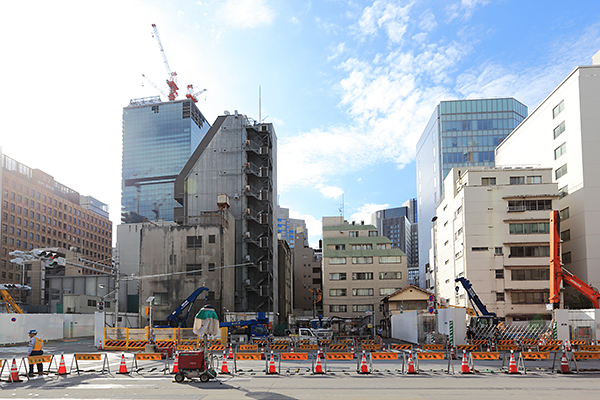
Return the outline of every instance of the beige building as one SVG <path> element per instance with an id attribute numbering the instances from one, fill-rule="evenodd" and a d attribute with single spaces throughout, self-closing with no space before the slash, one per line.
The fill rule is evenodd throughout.
<path id="1" fill-rule="evenodd" d="M 229 310 L 233 310 L 235 298 L 234 284 L 235 274 L 235 235 L 234 218 L 226 208 L 215 212 L 204 212 L 189 221 L 195 225 L 160 226 L 144 225 L 140 233 L 140 276 L 158 276 L 140 280 L 140 311 L 150 296 L 154 296 L 154 323 L 160 325 L 167 325 L 166 318 L 173 311 L 190 295 L 198 288 L 204 286 L 208 288 L 208 292 L 202 292 L 193 306 L 186 327 L 192 327 L 193 317 L 205 303 L 213 305 L 220 318 Z M 148 321 L 142 320 L 142 326 Z"/>
<path id="2" fill-rule="evenodd" d="M 445 179 L 443 196 L 437 209 L 437 218 L 433 229 L 435 240 L 433 272 L 437 286 L 433 291 L 437 293 L 440 305 L 471 307 L 467 294 L 460 283 L 455 283 L 455 278 L 464 277 L 470 281 L 474 289 L 488 310 L 509 321 L 530 319 L 541 314 L 546 318 L 552 317 L 544 306 L 548 302 L 549 286 L 549 213 L 558 207 L 558 185 L 552 182 L 552 169 L 470 167 L 466 169 L 453 168 Z"/>
<path id="3" fill-rule="evenodd" d="M 344 318 L 364 318 L 373 314 L 374 325 L 379 325 L 383 315 L 379 307 L 382 298 L 395 292 L 407 284 L 407 255 L 399 249 L 393 249 L 391 241 L 385 237 L 379 236 L 376 226 L 346 222 L 342 217 L 323 217 L 323 300 L 324 316 L 338 316 Z"/>
<path id="4" fill-rule="evenodd" d="M 384 336 L 389 337 L 391 336 L 391 317 L 394 315 L 401 314 L 405 312 L 414 311 L 427 310 L 431 303 L 429 298 L 434 294 L 426 290 L 411 284 L 385 297 L 381 301 L 384 318 L 381 323 Z"/>

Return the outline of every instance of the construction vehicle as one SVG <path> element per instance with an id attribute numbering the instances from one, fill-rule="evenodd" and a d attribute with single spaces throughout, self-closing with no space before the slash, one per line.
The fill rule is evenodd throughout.
<path id="1" fill-rule="evenodd" d="M 227 327 L 228 329 L 228 335 L 232 336 L 243 336 L 248 338 L 246 339 L 261 338 L 265 338 L 269 336 L 269 322 L 265 312 L 258 312 L 258 315 L 256 319 L 225 322 L 220 322 L 220 328 Z"/>
<path id="2" fill-rule="evenodd" d="M 13 313 L 23 314 L 22 310 L 16 303 L 12 297 L 8 292 L 8 290 L 15 289 L 24 290 L 31 289 L 31 287 L 25 285 L 17 284 L 0 284 L 0 295 L 4 302 L 4 306 L 6 307 L 7 313 L 11 313 L 11 307 Z"/>
<path id="3" fill-rule="evenodd" d="M 492 327 L 496 327 L 499 321 L 495 313 L 488 311 L 487 308 L 476 293 L 469 280 L 463 277 L 455 278 L 455 282 L 460 282 L 466 291 L 476 316 L 470 318 L 469 327 L 473 330 L 480 331 Z M 476 313 L 478 309 L 480 313 Z"/>
<path id="4" fill-rule="evenodd" d="M 203 286 L 198 288 L 175 309 L 167 318 L 169 325 L 165 326 L 154 326 L 157 328 L 180 327 L 185 327 L 187 319 L 195 301 L 200 294 L 204 291 L 208 291 L 209 289 Z M 182 317 L 181 315 L 186 308 L 188 308 L 186 314 Z"/>
<path id="5" fill-rule="evenodd" d="M 600 293 L 598 289 L 586 283 L 579 278 L 568 271 L 563 266 L 561 260 L 560 216 L 558 210 L 553 210 L 550 214 L 550 287 L 549 302 L 554 310 L 560 308 L 560 300 L 561 282 L 564 281 L 581 293 L 591 301 L 595 309 L 600 308 Z"/>

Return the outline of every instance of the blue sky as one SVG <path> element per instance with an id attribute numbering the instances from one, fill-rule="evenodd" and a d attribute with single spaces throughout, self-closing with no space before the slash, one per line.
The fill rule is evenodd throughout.
<path id="1" fill-rule="evenodd" d="M 262 86 L 262 116 L 275 125 L 279 143 L 279 204 L 290 209 L 293 217 L 307 220 L 312 245 L 319 241 L 321 217 L 339 215 L 343 193 L 344 213 L 347 220 L 370 220 L 370 213 L 378 209 L 398 206 L 416 194 L 414 148 L 436 104 L 441 100 L 513 96 L 532 109 L 576 66 L 590 64 L 592 55 L 600 49 L 600 1 L 496 1 L 474 0 L 450 1 L 308 1 L 255 0 L 207 1 L 31 1 L 0 4 L 0 32 L 3 38 L 0 143 L 5 154 L 33 168 L 39 168 L 53 175 L 59 182 L 110 204 L 111 219 L 117 224 L 120 217 L 121 114 L 130 99 L 158 94 L 140 75 L 145 74 L 158 84 L 167 76 L 150 25 L 156 23 L 172 70 L 177 71 L 179 87 L 207 88 L 198 105 L 210 122 L 227 110 L 236 110 L 258 120 L 258 86 Z"/>

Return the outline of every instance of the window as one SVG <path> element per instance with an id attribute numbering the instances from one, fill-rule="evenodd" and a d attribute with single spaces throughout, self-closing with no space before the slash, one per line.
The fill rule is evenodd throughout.
<path id="1" fill-rule="evenodd" d="M 510 253 L 509 257 L 549 257 L 550 253 L 549 246 L 510 246 Z"/>
<path id="2" fill-rule="evenodd" d="M 346 264 L 346 258 L 344 257 L 332 257 L 330 258 L 329 259 L 329 264 L 332 265 Z"/>
<path id="3" fill-rule="evenodd" d="M 500 301 L 504 302 L 505 300 L 505 294 L 502 292 L 498 293 L 496 293 L 496 301 Z"/>
<path id="4" fill-rule="evenodd" d="M 548 303 L 549 293 L 547 292 L 513 292 L 511 298 L 513 304 L 544 304 Z"/>
<path id="5" fill-rule="evenodd" d="M 564 100 L 562 100 L 557 106 L 553 108 L 553 119 L 557 117 L 564 109 Z"/>
<path id="6" fill-rule="evenodd" d="M 214 244 L 216 241 L 216 235 L 209 235 L 208 239 L 208 243 L 210 244 Z"/>
<path id="7" fill-rule="evenodd" d="M 401 261 L 402 257 L 400 256 L 383 256 L 379 257 L 379 262 L 380 264 L 395 263 L 401 263 L 402 259 Z"/>
<path id="8" fill-rule="evenodd" d="M 372 244 L 352 244 L 351 246 L 351 250 L 372 250 L 373 248 Z"/>
<path id="9" fill-rule="evenodd" d="M 355 280 L 373 280 L 373 273 L 371 272 L 354 272 L 356 273 L 352 273 L 352 279 Z"/>
<path id="10" fill-rule="evenodd" d="M 499 270 L 495 270 L 495 278 L 498 279 L 504 279 L 504 270 L 502 269 L 497 269 Z"/>
<path id="11" fill-rule="evenodd" d="M 560 221 L 565 220 L 569 218 L 570 216 L 569 211 L 569 207 L 567 207 L 559 211 Z"/>
<path id="12" fill-rule="evenodd" d="M 334 313 L 341 312 L 347 312 L 347 305 L 329 305 L 329 308 L 330 312 Z"/>
<path id="13" fill-rule="evenodd" d="M 97 303 L 96 300 L 92 299 L 88 299 L 87 302 L 88 307 L 96 307 Z"/>
<path id="14" fill-rule="evenodd" d="M 346 296 L 346 290 L 345 288 L 342 288 L 338 289 L 329 289 L 329 296 L 332 297 L 341 297 Z"/>
<path id="15" fill-rule="evenodd" d="M 508 211 L 511 212 L 527 211 L 542 210 L 552 210 L 552 200 L 548 199 L 541 199 L 537 200 L 508 200 Z"/>
<path id="16" fill-rule="evenodd" d="M 373 257 L 352 257 L 352 264 L 372 264 L 373 262 Z"/>
<path id="17" fill-rule="evenodd" d="M 208 266 L 208 271 L 215 271 L 215 263 L 209 263 Z"/>
<path id="18" fill-rule="evenodd" d="M 566 153 L 567 149 L 566 148 L 566 143 L 564 143 L 554 150 L 554 156 L 555 160 L 559 158 L 561 156 Z"/>
<path id="19" fill-rule="evenodd" d="M 545 234 L 550 232 L 549 226 L 549 222 L 535 222 L 533 223 L 513 223 L 509 224 L 509 234 Z"/>
<path id="20" fill-rule="evenodd" d="M 554 138 L 556 138 L 562 134 L 565 130 L 565 122 L 564 120 L 561 124 L 554 129 Z"/>
<path id="21" fill-rule="evenodd" d="M 402 279 L 402 273 L 400 272 L 379 272 L 379 279 L 382 280 L 398 279 Z"/>
<path id="22" fill-rule="evenodd" d="M 201 276 L 202 274 L 202 270 L 201 272 L 202 266 L 201 264 L 186 264 L 186 265 L 187 276 Z"/>
<path id="23" fill-rule="evenodd" d="M 319 267 L 313 267 L 312 270 L 313 273 L 319 273 L 321 272 L 321 268 Z"/>
<path id="24" fill-rule="evenodd" d="M 169 305 L 169 298 L 168 293 L 154 293 L 153 296 L 155 297 L 154 301 L 154 305 L 160 306 L 161 305 L 165 305 L 165 306 Z"/>
<path id="25" fill-rule="evenodd" d="M 398 288 L 380 288 L 379 291 L 379 295 L 382 296 L 387 296 L 392 294 L 399 290 Z"/>
<path id="26" fill-rule="evenodd" d="M 563 231 L 560 236 L 562 241 L 565 242 L 571 240 L 570 229 L 567 230 Z"/>
<path id="27" fill-rule="evenodd" d="M 352 288 L 353 296 L 373 296 L 374 294 L 374 289 L 372 288 L 354 288 L 353 290 Z"/>
<path id="28" fill-rule="evenodd" d="M 187 236 L 187 247 L 188 249 L 193 248 L 202 248 L 202 236 Z"/>
<path id="29" fill-rule="evenodd" d="M 357 231 L 349 231 L 349 237 L 357 237 L 359 236 L 359 232 Z"/>
<path id="30" fill-rule="evenodd" d="M 378 235 L 378 231 L 369 231 L 369 237 L 377 237 Z"/>
<path id="31" fill-rule="evenodd" d="M 564 164 L 555 171 L 555 175 L 556 179 L 558 179 L 563 176 L 567 173 L 567 164 Z"/>
<path id="32" fill-rule="evenodd" d="M 516 177 L 510 177 L 510 185 L 516 185 L 525 184 L 525 177 L 523 176 L 518 176 Z"/>
<path id="33" fill-rule="evenodd" d="M 333 249 L 336 250 L 345 250 L 345 244 L 340 244 L 336 245 L 333 245 Z"/>
<path id="34" fill-rule="evenodd" d="M 472 251 L 476 252 L 477 251 L 488 251 L 488 247 L 472 247 Z"/>
<path id="35" fill-rule="evenodd" d="M 346 273 L 329 273 L 329 279 L 330 281 L 341 280 L 346 280 Z"/>
<path id="36" fill-rule="evenodd" d="M 543 280 L 549 280 L 549 268 L 542 268 L 540 269 L 515 269 L 511 270 L 511 281 L 520 281 Z"/>
<path id="37" fill-rule="evenodd" d="M 496 185 L 496 178 L 494 177 L 483 177 L 482 176 L 481 181 L 482 186 L 491 186 Z"/>
<path id="38" fill-rule="evenodd" d="M 527 176 L 526 182 L 528 183 L 526 184 L 541 184 L 542 182 L 542 177 L 540 176 Z"/>
<path id="39" fill-rule="evenodd" d="M 321 278 L 314 278 L 313 277 L 312 282 L 314 285 L 318 285 L 322 284 L 322 282 Z"/>
<path id="40" fill-rule="evenodd" d="M 372 304 L 365 304 L 363 305 L 353 305 L 353 312 L 359 312 L 374 311 L 374 305 Z"/>
<path id="41" fill-rule="evenodd" d="M 562 258 L 563 264 L 570 264 L 572 261 L 571 252 L 567 252 L 562 254 Z"/>
<path id="42" fill-rule="evenodd" d="M 387 245 L 385 244 L 377 244 L 376 248 L 379 250 L 384 249 L 388 248 L 387 247 Z"/>
<path id="43" fill-rule="evenodd" d="M 558 189 L 559 199 L 561 199 L 565 197 L 569 194 L 568 191 L 568 185 L 566 185 Z"/>

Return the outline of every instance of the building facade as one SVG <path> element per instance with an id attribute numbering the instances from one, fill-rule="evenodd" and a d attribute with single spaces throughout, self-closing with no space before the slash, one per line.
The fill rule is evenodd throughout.
<path id="1" fill-rule="evenodd" d="M 301 246 L 308 245 L 308 235 L 305 221 L 300 219 L 294 219 L 289 217 L 289 209 L 277 206 L 277 233 L 279 239 L 286 240 L 291 248 L 295 248 L 296 233 L 300 231 L 304 232 L 304 236 L 305 242 L 298 244 Z"/>
<path id="2" fill-rule="evenodd" d="M 438 285 L 434 288 L 439 304 L 466 307 L 471 307 L 466 291 L 455 279 L 461 277 L 467 278 L 487 309 L 510 322 L 528 320 L 540 315 L 547 319 L 551 318 L 551 312 L 546 309 L 549 292 L 549 224 L 550 212 L 558 206 L 558 192 L 556 183 L 552 182 L 552 169 L 513 168 L 508 169 L 471 167 L 467 168 L 453 168 L 444 182 L 444 193 L 436 212 L 437 219 L 434 224 L 435 245 L 433 263 L 433 275 Z"/>
<path id="3" fill-rule="evenodd" d="M 419 282 L 422 288 L 426 282 L 426 271 L 430 263 L 429 254 L 431 246 L 431 237 L 432 219 L 442 193 L 443 181 L 451 168 L 456 167 L 464 168 L 471 166 L 494 166 L 494 149 L 527 115 L 527 107 L 513 98 L 499 98 L 494 99 L 442 101 L 435 109 L 417 145 L 416 155 L 417 169 L 417 195 L 419 250 Z"/>
<path id="4" fill-rule="evenodd" d="M 306 315 L 306 311 L 310 311 L 310 313 L 315 319 L 320 313 L 322 316 L 322 272 L 321 268 L 322 256 L 322 252 L 312 248 L 307 245 L 300 246 L 300 243 L 305 243 L 305 234 L 300 230 L 295 233 L 296 245 L 293 249 L 293 292 L 294 296 L 293 307 L 295 311 L 295 315 Z"/>
<path id="5" fill-rule="evenodd" d="M 203 211 L 219 209 L 218 196 L 228 195 L 229 209 L 235 221 L 235 286 L 231 288 L 235 297 L 234 312 L 275 312 L 279 309 L 277 253 L 278 249 L 276 228 L 277 168 L 277 141 L 273 125 L 251 123 L 247 117 L 236 112 L 232 115 L 228 114 L 218 117 L 178 176 L 175 183 L 175 198 L 180 205 L 175 211 L 175 222 L 186 225 Z"/>
<path id="6" fill-rule="evenodd" d="M 63 253 L 69 250 L 77 257 L 112 266 L 112 224 L 107 215 L 108 206 L 92 197 L 86 197 L 58 182 L 49 174 L 38 169 L 31 168 L 3 154 L 0 148 L 2 163 L 0 178 L 2 201 L 0 219 L 1 231 L 0 254 L 0 283 L 16 283 L 29 285 L 40 280 L 41 276 L 24 273 L 22 266 L 9 262 L 12 257 L 8 254 L 14 250 L 27 251 L 37 248 L 57 248 Z M 23 302 L 38 305 L 49 305 L 49 293 L 42 296 L 40 290 L 30 293 L 13 293 L 13 297 Z M 92 275 L 102 273 L 99 271 L 84 269 L 79 272 L 85 275 Z M 24 265 L 39 270 L 39 261 Z"/>
<path id="7" fill-rule="evenodd" d="M 323 298 L 324 316 L 336 316 L 344 318 L 365 318 L 372 316 L 371 322 L 378 326 L 383 316 L 379 308 L 381 299 L 405 286 L 407 282 L 407 255 L 399 249 L 392 248 L 390 239 L 378 235 L 377 228 L 373 225 L 349 223 L 341 217 L 323 217 Z"/>
<path id="8" fill-rule="evenodd" d="M 173 193 L 173 182 L 210 127 L 210 125 L 191 99 L 163 102 L 157 97 L 131 100 L 130 104 L 123 109 L 122 194 L 121 199 L 122 223 L 135 223 L 142 222 L 144 218 L 152 221 L 159 220 L 173 221 L 173 210 L 176 206 Z"/>
<path id="9" fill-rule="evenodd" d="M 562 261 L 567 269 L 589 284 L 600 286 L 600 245 L 600 211 L 597 200 L 600 193 L 600 180 L 598 154 L 600 147 L 598 135 L 600 100 L 600 52 L 595 55 L 594 65 L 578 67 L 562 81 L 496 150 L 496 161 L 498 166 L 540 166 L 553 169 L 552 178 L 558 185 L 560 197 L 558 208 L 561 216 Z"/>

